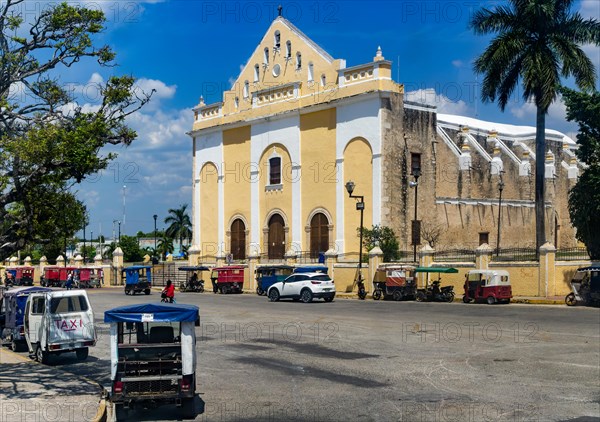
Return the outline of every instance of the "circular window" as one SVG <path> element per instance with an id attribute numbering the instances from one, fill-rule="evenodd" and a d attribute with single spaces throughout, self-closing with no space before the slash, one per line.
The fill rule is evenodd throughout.
<path id="1" fill-rule="evenodd" d="M 280 75 L 281 69 L 280 65 L 279 64 L 275 64 L 273 68 L 272 73 L 274 77 L 278 77 Z"/>

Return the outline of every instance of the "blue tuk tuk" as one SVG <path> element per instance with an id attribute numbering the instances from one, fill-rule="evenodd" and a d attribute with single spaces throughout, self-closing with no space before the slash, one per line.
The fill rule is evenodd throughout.
<path id="1" fill-rule="evenodd" d="M 194 400 L 196 393 L 196 347 L 195 326 L 199 326 L 199 307 L 192 305 L 161 303 L 149 303 L 123 306 L 109 310 L 104 313 L 104 322 L 110 324 L 111 384 L 109 395 L 117 421 L 136 419 L 129 413 L 138 408 L 149 408 L 161 405 L 175 404 L 182 412 L 185 419 L 192 419 L 197 415 Z"/>
<path id="2" fill-rule="evenodd" d="M 292 274 L 294 270 L 294 266 L 284 265 L 264 265 L 266 266 L 261 266 L 256 269 L 256 280 L 257 284 L 256 291 L 257 295 L 264 295 L 270 286 L 277 282 L 285 280 L 288 276 Z"/>
<path id="3" fill-rule="evenodd" d="M 147 295 L 149 295 L 151 290 L 151 266 L 130 266 L 122 269 L 122 276 L 125 280 L 125 294 L 128 295 L 143 292 Z"/>
<path id="4" fill-rule="evenodd" d="M 3 296 L 4 298 L 3 303 L 4 325 L 0 332 L 3 343 L 10 343 L 12 350 L 16 352 L 26 350 L 26 343 L 24 335 L 24 314 L 28 296 L 33 293 L 52 291 L 51 289 L 42 287 L 34 286 L 36 287 L 19 287 L 4 291 Z"/>

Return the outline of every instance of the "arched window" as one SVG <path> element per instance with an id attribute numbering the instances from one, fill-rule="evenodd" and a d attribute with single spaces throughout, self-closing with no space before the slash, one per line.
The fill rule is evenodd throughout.
<path id="1" fill-rule="evenodd" d="M 234 102 L 236 110 L 239 106 L 239 97 L 236 96 Z"/>
<path id="2" fill-rule="evenodd" d="M 326 86 L 326 78 L 325 74 L 322 74 L 321 77 L 321 86 L 324 87 Z"/>
<path id="3" fill-rule="evenodd" d="M 314 73 L 313 64 L 311 61 L 308 66 L 308 81 L 310 82 L 314 80 Z"/>
<path id="4" fill-rule="evenodd" d="M 236 218 L 233 222 L 231 226 L 231 246 L 230 251 L 233 256 L 233 260 L 242 260 L 246 258 L 246 230 L 244 222 L 240 218 Z"/>
<path id="5" fill-rule="evenodd" d="M 286 43 L 286 56 L 284 56 L 288 59 L 291 59 L 292 53 L 292 48 L 291 41 L 288 40 Z"/>
<path id="6" fill-rule="evenodd" d="M 264 65 L 268 65 L 269 63 L 269 48 L 267 47 L 265 47 L 264 52 L 264 56 L 263 61 Z"/>
<path id="7" fill-rule="evenodd" d="M 301 53 L 299 52 L 297 52 L 296 57 L 296 70 L 300 70 L 302 66 L 302 62 Z"/>
<path id="8" fill-rule="evenodd" d="M 281 157 L 273 157 L 269 159 L 269 185 L 276 185 L 281 184 Z"/>
<path id="9" fill-rule="evenodd" d="M 329 223 L 325 214 L 321 213 L 317 213 L 312 218 L 310 224 L 310 254 L 312 259 L 318 259 L 320 253 L 326 252 L 329 248 Z"/>
<path id="10" fill-rule="evenodd" d="M 244 83 L 244 87 L 243 96 L 246 100 L 249 96 L 249 83 L 247 80 Z"/>
<path id="11" fill-rule="evenodd" d="M 275 49 L 279 49 L 280 47 L 280 32 L 278 29 L 274 34 L 274 47 Z"/>
<path id="12" fill-rule="evenodd" d="M 254 69 L 254 82 L 258 82 L 259 80 L 259 65 L 257 64 L 255 64 Z"/>
<path id="13" fill-rule="evenodd" d="M 274 214 L 269 220 L 268 227 L 268 259 L 283 259 L 285 252 L 285 234 L 284 230 L 285 224 L 282 216 L 278 214 Z"/>

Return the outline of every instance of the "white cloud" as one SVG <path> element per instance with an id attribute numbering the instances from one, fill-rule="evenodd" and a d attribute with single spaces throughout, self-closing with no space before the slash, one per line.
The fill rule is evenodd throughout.
<path id="1" fill-rule="evenodd" d="M 600 15 L 600 2 L 597 0 L 581 0 L 581 6 L 578 12 L 585 18 L 592 18 L 597 19 Z"/>
<path id="2" fill-rule="evenodd" d="M 436 106 L 439 113 L 459 115 L 466 115 L 468 112 L 468 106 L 463 100 L 455 101 L 450 100 L 449 98 L 441 94 L 437 94 L 433 88 L 426 89 L 421 89 L 414 91 L 405 92 L 405 100 L 415 102 Z"/>
<path id="3" fill-rule="evenodd" d="M 566 134 L 577 131 L 577 127 L 576 123 L 567 121 L 566 116 L 566 105 L 562 99 L 563 98 L 559 95 L 551 105 L 546 116 L 546 128 L 560 131 Z M 508 109 L 515 118 L 519 120 L 519 124 L 524 124 L 530 126 L 535 126 L 537 110 L 534 101 L 529 101 L 519 105 L 510 106 Z M 575 140 L 575 136 L 568 135 Z"/>
<path id="4" fill-rule="evenodd" d="M 460 60 L 456 59 L 458 60 L 454 60 L 451 62 L 454 67 L 459 68 L 463 67 L 464 66 L 464 62 Z"/>

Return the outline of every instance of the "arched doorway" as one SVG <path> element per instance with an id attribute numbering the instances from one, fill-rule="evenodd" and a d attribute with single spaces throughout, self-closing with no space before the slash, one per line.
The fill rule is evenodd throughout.
<path id="1" fill-rule="evenodd" d="M 274 214 L 269 220 L 268 227 L 268 259 L 283 259 L 285 252 L 285 235 L 284 230 L 285 224 L 282 216 L 278 214 Z"/>
<path id="2" fill-rule="evenodd" d="M 310 222 L 310 255 L 312 259 L 316 259 L 319 257 L 319 253 L 326 252 L 329 248 L 329 222 L 325 214 L 321 213 L 316 213 L 312 218 Z"/>
<path id="3" fill-rule="evenodd" d="M 246 228 L 244 223 L 241 219 L 237 218 L 233 222 L 231 226 L 231 244 L 230 251 L 232 255 L 234 260 L 242 260 L 246 258 Z"/>

